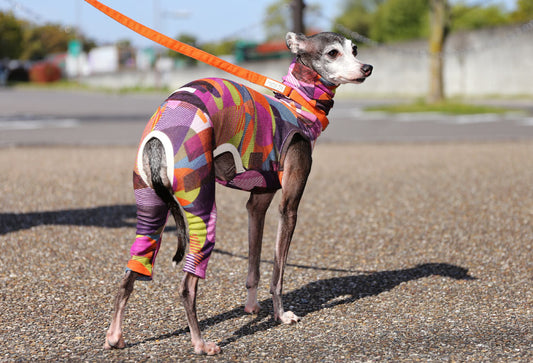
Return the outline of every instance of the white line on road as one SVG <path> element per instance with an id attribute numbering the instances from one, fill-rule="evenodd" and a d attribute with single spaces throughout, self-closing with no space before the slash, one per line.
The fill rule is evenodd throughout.
<path id="1" fill-rule="evenodd" d="M 28 119 L 24 118 L 16 119 L 17 118 L 10 119 L 2 118 L 0 121 L 0 130 L 30 130 L 50 128 L 72 128 L 76 127 L 80 125 L 80 121 L 76 119 L 72 118 L 62 119 Z"/>

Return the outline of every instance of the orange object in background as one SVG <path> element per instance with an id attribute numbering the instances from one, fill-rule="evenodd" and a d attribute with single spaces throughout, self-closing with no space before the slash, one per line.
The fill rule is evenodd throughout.
<path id="1" fill-rule="evenodd" d="M 29 74 L 29 78 L 31 82 L 42 83 L 48 83 L 58 81 L 61 77 L 61 69 L 56 65 L 52 63 L 48 62 L 39 62 L 34 65 L 30 70 Z"/>

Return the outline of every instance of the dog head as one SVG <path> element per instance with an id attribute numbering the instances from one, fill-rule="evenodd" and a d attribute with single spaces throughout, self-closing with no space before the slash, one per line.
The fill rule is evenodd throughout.
<path id="1" fill-rule="evenodd" d="M 357 46 L 350 40 L 338 34 L 330 32 L 319 33 L 308 37 L 303 34 L 297 34 L 289 31 L 286 36 L 286 43 L 291 52 L 297 56 L 300 62 L 314 70 L 329 82 L 338 85 L 346 83 L 362 83 L 371 75 L 373 68 L 371 65 L 360 62 L 357 58 Z"/>

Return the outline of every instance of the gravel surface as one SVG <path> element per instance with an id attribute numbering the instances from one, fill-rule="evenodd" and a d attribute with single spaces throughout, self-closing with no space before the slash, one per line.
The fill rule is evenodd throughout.
<path id="1" fill-rule="evenodd" d="M 246 193 L 222 188 L 217 189 L 219 214 L 217 251 L 212 255 L 207 279 L 200 284 L 198 307 L 203 335 L 222 346 L 222 355 L 212 358 L 193 356 L 184 313 L 176 293 L 181 273 L 170 264 L 176 246 L 170 223 L 158 260 L 154 282 L 137 284 L 127 311 L 124 327 L 127 349 L 107 352 L 102 347 L 112 308 L 112 301 L 134 237 L 135 209 L 130 177 L 136 149 L 131 147 L 0 148 L 0 237 L 2 253 L 0 264 L 0 361 L 234 361 L 532 361 L 533 357 L 533 142 L 503 143 L 377 144 L 319 144 L 315 149 L 313 170 L 302 203 L 285 278 L 285 305 L 303 318 L 299 325 L 285 326 L 272 322 L 269 283 L 277 222 L 276 208 L 271 208 L 266 223 L 259 299 L 264 310 L 257 316 L 244 314 L 246 262 Z"/>

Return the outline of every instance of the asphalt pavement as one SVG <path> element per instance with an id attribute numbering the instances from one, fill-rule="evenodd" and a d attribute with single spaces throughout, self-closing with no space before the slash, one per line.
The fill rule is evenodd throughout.
<path id="1" fill-rule="evenodd" d="M 531 362 L 533 358 L 533 138 L 528 113 L 487 121 L 428 119 L 403 121 L 382 115 L 366 116 L 361 106 L 374 101 L 338 102 L 330 127 L 314 149 L 313 168 L 300 208 L 298 223 L 289 255 L 284 288 L 284 306 L 303 318 L 297 325 L 285 326 L 273 322 L 269 285 L 277 224 L 277 196 L 266 218 L 259 297 L 263 312 L 253 316 L 244 313 L 247 242 L 246 193 L 217 187 L 217 245 L 209 263 L 207 280 L 201 282 L 197 307 L 203 336 L 220 344 L 223 353 L 216 358 L 194 357 L 184 312 L 177 293 L 181 272 L 170 264 L 175 249 L 174 224 L 169 223 L 156 264 L 154 282 L 137 283 L 126 313 L 124 332 L 127 345 L 125 350 L 105 351 L 102 347 L 112 311 L 112 300 L 121 278 L 135 234 L 135 211 L 131 174 L 138 136 L 162 95 L 122 95 L 56 91 L 0 90 L 0 152 L 0 206 L 0 361 L 169 361 L 273 361 L 318 362 L 416 361 Z"/>
<path id="2" fill-rule="evenodd" d="M 13 88 L 0 89 L 0 146 L 43 145 L 136 145 L 147 121 L 165 97 L 164 93 L 134 94 L 100 93 L 94 92 Z M 330 115 L 330 125 L 320 138 L 320 142 L 422 142 L 445 141 L 492 141 L 533 139 L 533 107 L 530 101 L 495 100 L 487 102 L 512 108 L 517 111 L 502 115 L 498 114 L 463 116 L 448 116 L 440 114 L 407 114 L 393 115 L 376 112 L 365 112 L 365 106 L 399 101 L 394 99 L 380 100 L 354 99 L 341 98 L 336 100 Z"/>

